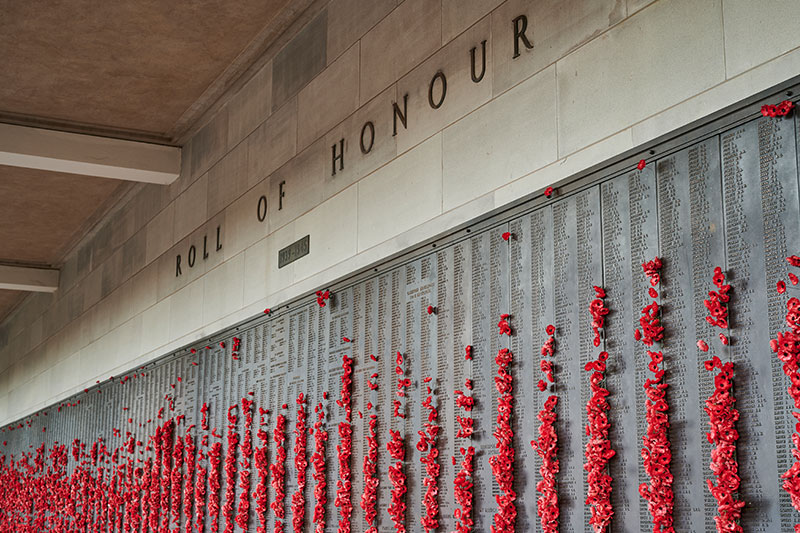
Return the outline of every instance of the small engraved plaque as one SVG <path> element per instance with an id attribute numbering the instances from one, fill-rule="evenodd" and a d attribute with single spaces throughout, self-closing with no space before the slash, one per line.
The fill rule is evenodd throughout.
<path id="1" fill-rule="evenodd" d="M 304 256 L 309 254 L 310 250 L 310 235 L 306 235 L 306 236 L 282 249 L 278 253 L 278 268 L 281 268 L 295 261 Z"/>

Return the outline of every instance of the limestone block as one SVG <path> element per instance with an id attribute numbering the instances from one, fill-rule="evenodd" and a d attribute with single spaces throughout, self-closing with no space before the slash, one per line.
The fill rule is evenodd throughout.
<path id="1" fill-rule="evenodd" d="M 447 128 L 443 133 L 443 210 L 447 211 L 506 184 L 557 159 L 556 130 L 556 120 L 555 67 L 550 67 L 509 91 Z"/>
<path id="2" fill-rule="evenodd" d="M 356 43 L 318 75 L 298 93 L 298 134 L 297 149 L 301 150 L 310 144 L 353 112 L 359 106 L 359 45 Z"/>
<path id="3" fill-rule="evenodd" d="M 328 4 L 327 55 L 327 61 L 329 65 L 379 21 L 385 17 L 397 5 L 397 0 L 371 0 L 366 2 L 362 0 L 333 0 Z"/>
<path id="4" fill-rule="evenodd" d="M 720 0 L 711 0 L 699 3 L 691 0 L 675 0 L 668 2 L 658 2 L 616 26 L 558 62 L 558 100 L 559 154 L 565 155 L 613 134 L 711 87 L 725 79 L 721 9 Z"/>
<path id="5" fill-rule="evenodd" d="M 441 43 L 441 2 L 426 0 L 406 0 L 367 33 L 361 40 L 361 57 L 360 102 L 365 103 L 409 71 L 437 49 Z"/>
<path id="6" fill-rule="evenodd" d="M 397 86 L 398 99 L 402 102 L 402 95 L 408 94 L 407 130 L 398 125 L 397 144 L 398 153 L 404 152 L 489 101 L 492 95 L 492 60 L 490 18 L 485 17 L 398 81 Z M 482 79 L 477 83 L 473 82 L 472 63 L 470 50 L 475 47 L 475 76 Z M 483 70 L 482 52 L 484 39 L 486 43 L 486 66 Z"/>
<path id="7" fill-rule="evenodd" d="M 278 52 L 273 60 L 272 83 L 272 110 L 276 110 L 320 72 L 326 64 L 327 22 L 327 8 L 309 22 L 286 46 Z"/>
<path id="8" fill-rule="evenodd" d="M 442 134 L 437 134 L 418 146 L 389 163 L 358 183 L 358 250 L 362 251 L 383 242 L 440 214 L 442 209 Z"/>
<path id="9" fill-rule="evenodd" d="M 500 94 L 569 53 L 623 19 L 625 15 L 625 4 L 617 0 L 548 0 L 533 2 L 525 0 L 509 0 L 492 13 L 492 33 L 494 57 L 494 95 Z M 529 49 L 521 39 L 517 42 L 519 56 L 515 58 L 515 19 L 521 15 L 527 16 L 527 28 L 524 33 L 533 47 Z M 607 62 L 613 62 L 613 56 L 602 58 L 601 67 Z M 522 25 L 521 21 L 516 23 L 521 32 Z"/>

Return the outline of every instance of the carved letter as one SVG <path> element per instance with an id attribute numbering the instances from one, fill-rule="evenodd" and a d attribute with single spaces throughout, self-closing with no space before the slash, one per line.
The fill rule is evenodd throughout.
<path id="1" fill-rule="evenodd" d="M 481 70 L 480 75 L 476 75 L 476 68 L 475 61 L 476 51 L 477 47 L 473 47 L 470 51 L 471 59 L 471 77 L 472 81 L 476 83 L 480 82 L 483 78 L 485 74 L 486 66 L 486 40 L 481 41 L 482 51 L 482 66 Z"/>
<path id="2" fill-rule="evenodd" d="M 285 198 L 284 186 L 286 182 L 284 180 L 280 182 L 279 187 L 279 210 L 282 210 L 282 203 L 284 196 Z"/>
<path id="3" fill-rule="evenodd" d="M 374 125 L 371 121 L 367 121 L 362 127 L 360 141 L 360 146 L 362 154 L 366 154 L 370 152 L 373 146 L 374 142 L 375 134 Z M 368 128 L 370 132 L 370 139 L 368 145 L 365 144 L 364 133 Z"/>
<path id="4" fill-rule="evenodd" d="M 396 102 L 393 103 L 393 136 L 397 136 L 397 122 L 398 116 L 405 130 L 407 127 L 407 108 L 408 94 L 403 95 L 403 102 L 404 104 L 403 111 L 401 112 Z"/>
<path id="5" fill-rule="evenodd" d="M 203 254 L 202 258 L 205 260 L 207 259 L 209 255 L 207 252 L 207 235 L 204 235 Z"/>
<path id="6" fill-rule="evenodd" d="M 438 71 L 433 77 L 430 83 L 429 88 L 429 92 L 428 96 L 429 104 L 431 108 L 436 109 L 440 108 L 444 101 L 446 96 L 447 87 L 447 83 L 445 75 L 442 71 Z M 442 91 L 441 96 L 438 102 L 434 103 L 433 91 L 435 83 L 437 79 L 441 79 L 442 87 Z"/>
<path id="7" fill-rule="evenodd" d="M 513 58 L 516 58 L 520 56 L 519 45 L 520 39 L 529 50 L 535 46 L 528 40 L 525 34 L 528 22 L 526 15 L 521 15 L 513 19 L 514 31 L 514 53 Z"/>
<path id="8" fill-rule="evenodd" d="M 267 200 L 266 196 L 262 195 L 258 200 L 257 211 L 257 218 L 259 222 L 263 222 L 266 218 L 267 214 Z"/>
<path id="9" fill-rule="evenodd" d="M 221 226 L 218 226 L 216 232 L 217 242 L 216 247 L 216 251 L 222 250 L 222 246 L 220 236 Z"/>
<path id="10" fill-rule="evenodd" d="M 194 245 L 191 245 L 189 250 L 188 257 L 188 264 L 191 269 L 194 265 L 196 257 L 196 249 Z"/>
<path id="11" fill-rule="evenodd" d="M 344 137 L 339 142 L 339 150 L 340 152 L 337 156 L 337 148 L 335 142 L 332 146 L 332 176 L 336 174 L 336 165 L 337 159 L 339 162 L 339 170 L 343 170 L 344 144 Z"/>
<path id="12" fill-rule="evenodd" d="M 176 268 L 176 277 L 178 277 L 182 274 L 181 265 L 181 255 L 179 254 L 177 255 Z"/>

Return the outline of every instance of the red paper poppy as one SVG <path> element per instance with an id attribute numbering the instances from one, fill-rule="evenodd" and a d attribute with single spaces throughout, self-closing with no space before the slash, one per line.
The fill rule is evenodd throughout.
<path id="1" fill-rule="evenodd" d="M 553 187 L 551 186 L 549 186 L 545 189 L 544 194 L 545 196 L 549 198 L 551 197 L 554 191 Z"/>
<path id="2" fill-rule="evenodd" d="M 646 165 L 646 161 L 643 159 L 642 159 L 638 162 L 637 167 L 638 170 L 642 170 L 644 169 Z"/>

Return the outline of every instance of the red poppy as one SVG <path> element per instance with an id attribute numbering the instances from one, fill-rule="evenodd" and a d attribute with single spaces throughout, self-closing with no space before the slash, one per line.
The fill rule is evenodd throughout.
<path id="1" fill-rule="evenodd" d="M 511 233 L 509 232 L 503 232 L 501 236 L 505 241 L 509 241 L 511 237 Z"/>
<path id="2" fill-rule="evenodd" d="M 551 186 L 549 186 L 545 189 L 544 194 L 545 196 L 549 198 L 551 197 L 554 191 L 553 187 Z"/>

